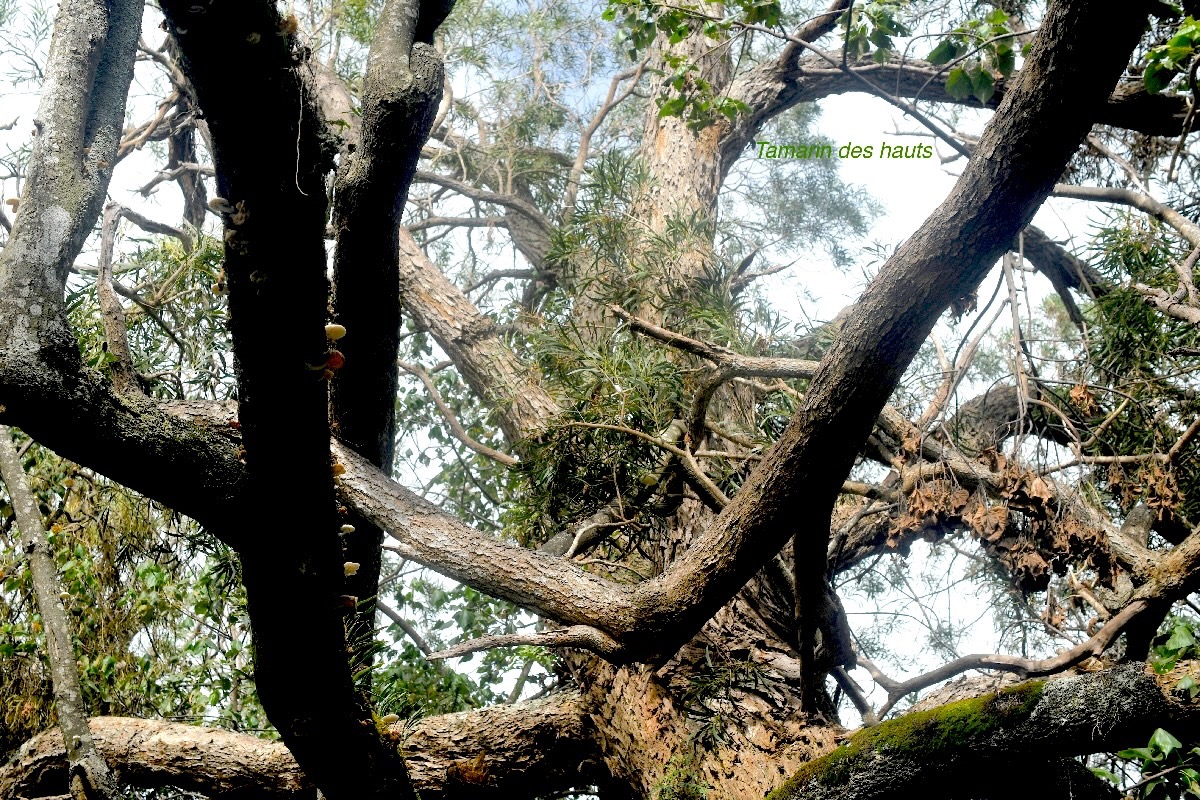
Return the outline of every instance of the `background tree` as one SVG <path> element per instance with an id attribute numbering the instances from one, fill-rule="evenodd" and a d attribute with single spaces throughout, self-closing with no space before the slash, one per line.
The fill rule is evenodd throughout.
<path id="1" fill-rule="evenodd" d="M 1198 229 L 1191 214 L 1195 21 L 1167 3 L 927 4 L 921 2 L 545 5 L 377 3 L 162 2 L 138 28 L 139 3 L 62 0 L 54 24 L 40 5 L 2 6 L 9 52 L 45 80 L 28 139 L 5 159 L 15 217 L 0 216 L 0 423 L 19 428 L 4 527 L 3 721 L 0 796 L 62 796 L 79 759 L 49 724 L 76 725 L 45 677 L 71 664 L 41 656 L 46 603 L 65 608 L 96 752 L 131 791 L 221 797 L 546 797 L 589 792 L 605 797 L 869 797 L 918 787 L 934 796 L 1115 795 L 1078 757 L 1103 754 L 1111 778 L 1146 794 L 1197 787 L 1186 746 L 1196 722 L 1191 593 L 1200 543 L 1193 531 Z M 879 265 L 861 299 L 823 324 L 796 324 L 758 287 L 811 250 L 844 267 L 877 209 L 824 158 L 764 170 L 756 142 L 825 146 L 813 100 L 861 90 L 900 107 L 962 172 L 940 209 Z M 1120 207 L 1075 254 L 1029 223 L 1050 194 Z M 954 580 L 992 594 L 999 653 L 962 655 L 959 620 L 941 604 Z M 887 635 L 897 603 L 922 622 L 942 666 L 899 680 L 910 656 Z M 13 545 L 13 523 L 27 541 L 44 524 L 60 590 Z M 127 198 L 124 184 L 163 194 L 179 189 L 183 222 Z M 1035 680 L 1012 686 L 977 677 L 949 684 L 907 711 L 915 693 L 975 670 Z M 139 124 L 123 125 L 133 58 L 160 97 L 128 99 Z M 979 136 L 954 116 L 967 107 L 993 115 Z M 40 507 L 20 501 L 23 477 Z"/>

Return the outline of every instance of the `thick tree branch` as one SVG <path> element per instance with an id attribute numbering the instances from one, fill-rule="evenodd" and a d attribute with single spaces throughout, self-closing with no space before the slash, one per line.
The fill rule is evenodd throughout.
<path id="1" fill-rule="evenodd" d="M 67 273 L 99 214 L 117 152 L 141 15 L 142 3 L 131 0 L 109 3 L 92 0 L 76 0 L 60 4 L 46 75 L 46 85 L 34 121 L 36 133 L 18 213 L 0 259 L 0 407 L 19 406 L 43 393 L 42 383 L 62 372 L 77 373 L 81 368 L 74 338 L 68 328 L 62 299 Z M 25 428 L 36 437 L 41 432 L 37 425 Z"/>
<path id="2" fill-rule="evenodd" d="M 409 731 L 401 746 L 415 785 L 425 800 L 484 800 L 501 796 L 547 795 L 597 781 L 598 754 L 584 723 L 584 699 L 576 692 L 561 692 L 537 701 L 500 706 L 477 711 L 423 718 Z M 170 722 L 103 716 L 90 721 L 92 735 L 102 755 L 119 768 L 124 782 L 139 789 L 174 787 L 199 793 L 213 800 L 316 800 L 316 791 L 283 745 L 246 734 Z M 0 797 L 40 797 L 50 793 L 66 774 L 66 754 L 57 728 L 29 740 L 15 759 L 0 767 Z M 471 784 L 469 765 L 474 763 L 487 778 L 482 783 Z M 403 722 L 393 726 L 399 740 Z"/>
<path id="3" fill-rule="evenodd" d="M 1170 226 L 1194 247 L 1200 247 L 1200 227 L 1174 209 L 1143 192 L 1117 187 L 1097 187 L 1056 184 L 1053 195 L 1060 197 L 1114 203 L 1130 206 Z"/>
<path id="4" fill-rule="evenodd" d="M 697 355 L 715 363 L 728 371 L 727 379 L 738 377 L 810 378 L 816 371 L 819 362 L 801 359 L 768 357 L 744 355 L 728 348 L 697 340 L 642 319 L 629 313 L 617 305 L 610 305 L 608 310 L 628 324 L 632 330 L 651 337 L 677 349 Z"/>
<path id="5" fill-rule="evenodd" d="M 509 600 L 542 615 L 570 625 L 611 626 L 615 619 L 623 627 L 635 625 L 634 609 L 630 606 L 627 589 L 592 575 L 562 558 L 534 552 L 480 533 L 391 480 L 351 450 L 335 445 L 336 458 L 346 471 L 339 478 L 342 499 L 395 538 L 407 558 L 488 593 Z"/>
<path id="6" fill-rule="evenodd" d="M 545 389 L 535 368 L 524 365 L 500 338 L 493 323 L 434 265 L 406 229 L 399 233 L 401 302 L 422 328 L 427 329 L 453 362 L 467 383 L 492 410 L 497 422 L 512 445 L 540 436 L 559 411 L 558 405 Z"/>
<path id="7" fill-rule="evenodd" d="M 346 593 L 330 464 L 327 384 L 321 375 L 329 357 L 325 329 L 329 292 L 323 234 L 325 226 L 325 181 L 335 150 L 302 69 L 305 57 L 293 31 L 269 0 L 228 4 L 200 4 L 182 0 L 163 0 L 162 8 L 181 53 L 181 68 L 191 82 L 211 133 L 218 194 L 210 203 L 225 220 L 225 267 L 229 288 L 230 328 L 238 369 L 238 408 L 251 496 L 273 500 L 254 505 L 223 534 L 238 539 L 254 639 L 256 682 L 264 709 L 305 771 L 329 799 L 414 797 L 402 761 L 374 730 L 369 710 L 355 690 L 347 659 L 341 596 Z M 280 506 L 297 510 L 283 527 L 276 511 Z M 230 84 L 230 64 L 237 64 L 238 81 Z"/>
<path id="8" fill-rule="evenodd" d="M 1080 142 L 1120 73 L 1144 23 L 1147 4 L 1124 5 L 1121 20 L 1090 18 L 1076 0 L 1052 3 L 1023 71 L 993 119 L 957 185 L 939 209 L 885 265 L 849 316 L 813 378 L 802 406 L 777 443 L 718 519 L 659 580 L 638 588 L 650 616 L 635 636 L 680 641 L 725 602 L 792 534 L 796 520 L 787 512 L 799 504 L 814 511 L 803 533 L 808 574 L 798 576 L 798 585 L 820 585 L 829 531 L 825 517 L 861 445 L 895 385 L 942 311 L 955 299 L 968 294 L 1029 221 Z M 1124 37 L 1098 62 L 1083 54 L 1083 42 L 1121 30 Z M 1086 65 L 1087 85 L 1063 86 L 1064 76 L 1081 74 Z"/>
<path id="9" fill-rule="evenodd" d="M 361 121 L 355 131 L 356 147 L 344 155 L 335 185 L 333 223 L 338 241 L 334 261 L 334 317 L 349 333 L 334 344 L 344 355 L 345 364 L 332 381 L 331 402 L 336 435 L 387 473 L 392 467 L 396 429 L 397 359 L 400 329 L 398 229 L 412 179 L 441 97 L 444 75 L 440 54 L 430 45 L 415 41 L 414 18 L 420 4 L 390 0 L 381 11 L 368 56 L 361 97 Z M 346 593 L 362 599 L 354 611 L 350 646 L 369 651 L 373 643 L 374 611 L 381 561 L 382 532 L 359 517 L 348 517 L 356 532 L 343 540 L 345 560 L 361 564 L 358 572 L 346 579 Z"/>
<path id="10" fill-rule="evenodd" d="M 110 3 L 77 0 L 61 4 L 55 43 L 47 68 L 48 82 L 34 125 L 38 129 L 17 223 L 0 257 L 0 417 L 17 425 L 45 445 L 214 528 L 243 516 L 245 477 L 236 459 L 235 446 L 217 435 L 171 417 L 144 398 L 118 396 L 107 379 L 82 367 L 75 339 L 66 326 L 62 284 L 101 208 L 124 119 L 125 96 L 131 78 L 142 4 L 133 0 Z"/>
<path id="11" fill-rule="evenodd" d="M 1148 675 L 1144 665 L 1130 664 L 1099 672 L 1047 681 L 1035 681 L 925 711 L 919 711 L 859 732 L 837 750 L 808 764 L 771 796 L 772 800 L 831 800 L 894 797 L 918 792 L 924 797 L 1019 794 L 1036 784 L 1040 795 L 1054 798 L 1111 797 L 1086 781 L 1086 769 L 1076 773 L 1060 759 L 1142 745 L 1159 725 L 1182 731 L 1195 731 L 1200 718 L 1195 701 L 1180 701 L 1165 680 Z"/>
<path id="12" fill-rule="evenodd" d="M 736 79 L 728 92 L 730 96 L 747 104 L 751 111 L 740 116 L 725 134 L 721 144 L 723 175 L 753 141 L 767 121 L 802 102 L 810 102 L 834 95 L 865 90 L 857 76 L 866 77 L 895 96 L 949 104 L 964 103 L 945 92 L 946 75 L 936 66 L 920 60 L 894 58 L 880 65 L 868 59 L 851 65 L 851 74 L 833 68 L 821 57 L 811 54 L 802 58 L 778 59 L 764 62 Z M 1149 95 L 1139 80 L 1122 83 L 1113 90 L 1106 103 L 1096 110 L 1096 122 L 1156 136 L 1178 136 L 1189 113 L 1187 97 L 1163 94 Z M 1019 79 L 1020 75 L 996 81 L 996 92 L 986 105 L 997 109 Z M 800 49 L 794 42 L 789 41 L 783 52 Z M 977 105 L 978 101 L 972 98 L 967 103 Z"/>
<path id="13" fill-rule="evenodd" d="M 1130 286 L 1134 291 L 1142 295 L 1145 302 L 1169 316 L 1194 325 L 1200 325 L 1200 308 L 1185 301 L 1183 293 L 1178 296 L 1168 293 L 1163 289 L 1136 282 Z"/>
<path id="14" fill-rule="evenodd" d="M 754 572 L 762 554 L 776 552 L 791 529 L 778 515 L 800 498 L 818 509 L 830 505 L 857 449 L 846 447 L 846 442 L 863 440 L 896 381 L 940 313 L 953 299 L 966 295 L 1024 227 L 1087 131 L 1087 121 L 1108 91 L 1099 78 L 1084 92 L 1066 92 L 1057 76 L 1081 69 L 1073 43 L 1088 35 L 1086 27 L 1068 25 L 1074 6 L 1065 2 L 1053 7 L 1020 81 L 990 125 L 957 187 L 941 208 L 887 265 L 843 325 L 839 336 L 818 370 L 802 409 L 774 450 L 703 537 L 658 579 L 637 587 L 635 603 L 645 614 L 623 612 L 612 619 L 639 620 L 636 630 L 605 625 L 605 631 L 651 652 L 685 639 Z M 823 569 L 828 527 L 817 523 L 811 529 L 811 563 Z M 1107 79 L 1113 81 L 1125 62 L 1112 52 L 1105 64 Z M 1137 8 L 1128 9 L 1130 31 L 1141 30 Z M 1047 120 L 1062 121 L 1051 142 L 1045 136 Z M 845 461 L 831 470 L 829 453 Z M 573 621 L 587 623 L 587 615 L 576 613 Z M 1126 32 L 1132 48 L 1133 32 Z"/>

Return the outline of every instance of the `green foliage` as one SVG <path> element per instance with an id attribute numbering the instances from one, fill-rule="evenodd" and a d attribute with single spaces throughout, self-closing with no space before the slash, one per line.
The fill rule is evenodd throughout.
<path id="1" fill-rule="evenodd" d="M 731 718 L 737 718 L 738 691 L 757 689 L 762 680 L 763 667 L 750 659 L 732 657 L 724 653 L 713 653 L 712 648 L 706 648 L 703 666 L 691 675 L 683 700 L 689 717 L 700 722 L 702 727 L 694 734 L 694 741 L 709 748 L 727 740 Z"/>
<path id="2" fill-rule="evenodd" d="M 765 27 L 775 27 L 780 23 L 782 11 L 778 0 L 735 0 L 725 5 L 726 16 L 719 18 L 708 15 L 699 3 L 660 3 L 653 0 L 610 0 L 601 17 L 607 21 L 618 21 L 628 46 L 627 55 L 631 60 L 637 60 L 642 52 L 650 48 L 661 34 L 669 45 L 678 44 L 699 30 L 708 38 L 717 41 L 727 38 L 731 30 L 743 25 L 761 25 Z"/>
<path id="3" fill-rule="evenodd" d="M 1200 646 L 1197 641 L 1193 622 L 1172 616 L 1167 622 L 1168 630 L 1164 635 L 1160 636 L 1151 654 L 1150 662 L 1156 673 L 1163 674 L 1170 672 L 1180 660 L 1197 658 L 1200 654 Z M 1177 683 L 1175 690 L 1191 699 L 1200 694 L 1200 686 L 1191 674 L 1183 676 Z"/>
<path id="4" fill-rule="evenodd" d="M 514 669 L 519 669 L 528 661 L 540 664 L 547 673 L 553 665 L 552 657 L 540 648 L 527 647 L 491 649 L 482 654 L 471 654 L 463 658 L 471 677 L 451 669 L 447 662 L 429 662 L 409 637 L 395 624 L 385 629 L 394 644 L 376 650 L 377 666 L 373 678 L 375 704 L 380 714 L 395 713 L 405 718 L 460 711 L 496 703 L 504 699 L 495 689 Z M 441 650 L 462 642 L 486 636 L 515 633 L 528 627 L 532 620 L 513 604 L 486 596 L 471 588 L 417 575 L 383 594 L 383 599 L 421 631 L 427 646 L 433 650 Z"/>
<path id="5" fill-rule="evenodd" d="M 926 56 L 929 63 L 949 69 L 945 85 L 946 92 L 955 99 L 961 101 L 973 95 L 984 105 L 994 96 L 996 79 L 1010 77 L 1016 69 L 1016 51 L 1013 45 L 1008 13 L 997 7 L 982 20 L 970 20 L 954 29 Z"/>
<path id="6" fill-rule="evenodd" d="M 520 468 L 522 483 L 518 500 L 504 520 L 522 541 L 540 543 L 572 520 L 583 519 L 616 496 L 635 498 L 647 492 L 639 479 L 655 469 L 661 451 L 642 439 L 623 431 L 585 427 L 592 425 L 607 425 L 657 434 L 668 426 L 682 403 L 683 384 L 678 366 L 670 361 L 663 348 L 648 343 L 625 330 L 614 331 L 592 344 L 585 343 L 577 331 L 567 327 L 558 336 L 548 337 L 539 349 L 544 372 L 555 377 L 556 389 L 573 399 L 568 409 L 545 436 L 529 448 Z"/>
<path id="7" fill-rule="evenodd" d="M 339 22 L 341 31 L 363 46 L 369 46 L 374 33 L 375 23 L 384 4 L 382 0 L 343 0 L 333 5 L 340 16 Z"/>
<path id="8" fill-rule="evenodd" d="M 1165 800 L 1169 798 L 1200 797 L 1200 771 L 1195 767 L 1200 766 L 1200 747 L 1185 748 L 1181 742 L 1164 729 L 1158 728 L 1153 733 L 1146 747 L 1128 749 L 1118 753 L 1118 757 L 1132 761 L 1144 776 L 1135 788 L 1134 796 L 1146 800 Z M 1105 770 L 1098 770 L 1098 775 L 1118 783 L 1116 776 Z"/>
<path id="9" fill-rule="evenodd" d="M 1200 410 L 1180 389 L 1178 379 L 1196 368 L 1195 356 L 1187 355 L 1200 344 L 1200 333 L 1196 327 L 1154 311 L 1132 288 L 1118 288 L 1104 295 L 1088 310 L 1089 332 L 1086 366 L 1075 375 L 1076 387 L 1059 402 L 1085 425 L 1095 425 L 1113 417 L 1087 452 L 1098 455 L 1166 453 Z M 1118 507 L 1127 511 L 1141 499 L 1162 519 L 1190 518 L 1200 510 L 1200 473 L 1194 442 L 1187 444 L 1168 465 L 1154 458 L 1130 464 L 1117 464 L 1092 472 L 1097 487 L 1108 492 Z M 1130 216 L 1100 230 L 1095 238 L 1093 263 L 1113 286 L 1125 286 L 1133 282 L 1173 292 L 1178 284 L 1172 264 L 1183 257 L 1181 248 L 1164 235 L 1163 227 Z"/>
<path id="10" fill-rule="evenodd" d="M 856 4 L 838 20 L 844 31 L 844 52 L 847 60 L 856 60 L 869 54 L 879 63 L 884 63 L 890 58 L 895 47 L 893 36 L 910 36 L 911 30 L 897 18 L 898 12 L 910 5 L 910 0 L 875 0 L 862 4 Z"/>
<path id="11" fill-rule="evenodd" d="M 664 92 L 655 98 L 659 117 L 680 117 L 685 119 L 689 128 L 695 132 L 711 126 L 720 116 L 732 121 L 740 114 L 750 110 L 746 104 L 734 98 L 717 94 L 711 83 L 702 77 L 702 71 L 697 64 L 677 56 L 666 56 L 663 61 L 675 69 L 665 84 L 671 93 Z"/>
<path id="12" fill-rule="evenodd" d="M 189 522 L 112 483 L 33 446 L 23 462 L 45 520 L 64 592 L 61 599 L 71 621 L 85 701 L 91 713 L 207 721 L 240 730 L 259 730 L 268 727 L 251 683 L 244 601 L 232 556 Z M 0 755 L 51 724 L 51 702 L 42 624 L 33 595 L 30 572 L 19 552 L 0 534 L 0 678 Z M 0 495 L 0 520 L 11 526 L 12 511 L 5 495 Z"/>
<path id="13" fill-rule="evenodd" d="M 164 399 L 229 399 L 234 389 L 231 349 L 225 324 L 226 304 L 223 296 L 213 292 L 223 260 L 223 247 L 219 239 L 197 234 L 195 248 L 188 254 L 175 239 L 148 239 L 130 234 L 128 241 L 138 249 L 129 260 L 114 267 L 114 278 L 127 288 L 135 289 L 139 302 L 130 303 L 126 315 L 130 348 L 135 357 L 135 368 L 146 380 L 151 396 Z M 67 300 L 70 319 L 78 337 L 84 362 L 94 368 L 105 370 L 111 362 L 99 314 L 94 281 L 72 282 L 69 286 Z"/>
<path id="14" fill-rule="evenodd" d="M 1188 69 L 1200 44 L 1200 23 L 1191 16 L 1187 16 L 1179 24 L 1173 35 L 1164 43 L 1151 47 L 1146 56 L 1146 65 L 1143 72 L 1143 82 L 1148 92 L 1154 94 L 1162 92 L 1178 74 Z"/>
<path id="15" fill-rule="evenodd" d="M 658 42 L 662 65 L 672 71 L 665 76 L 659 95 L 655 98 L 659 117 L 681 117 L 694 132 L 706 128 L 722 117 L 730 121 L 749 109 L 745 104 L 720 92 L 704 76 L 707 71 L 691 56 L 672 48 L 699 34 L 714 43 L 727 41 L 734 30 L 746 25 L 779 26 L 782 12 L 778 0 L 736 0 L 723 6 L 726 16 L 712 17 L 701 5 L 688 3 L 673 4 L 644 0 L 610 0 L 602 16 L 603 20 L 619 23 L 626 55 L 632 61 L 637 61 Z"/>

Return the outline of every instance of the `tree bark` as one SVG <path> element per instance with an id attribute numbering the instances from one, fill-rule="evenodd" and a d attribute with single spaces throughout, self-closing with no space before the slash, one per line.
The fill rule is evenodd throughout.
<path id="1" fill-rule="evenodd" d="M 444 72 L 440 56 L 430 45 L 414 41 L 417 5 L 393 0 L 383 6 L 370 49 L 362 95 L 363 117 L 352 152 L 344 152 L 336 183 L 333 215 L 337 244 L 334 260 L 334 316 L 347 332 L 331 344 L 344 358 L 344 365 L 330 381 L 334 434 L 386 473 L 392 470 L 396 429 L 397 358 L 401 323 L 400 316 L 397 232 L 418 159 L 441 98 Z M 347 632 L 357 664 L 369 663 L 374 640 L 375 603 L 382 559 L 382 531 L 358 515 L 344 515 L 353 530 L 342 537 L 344 561 L 360 565 L 345 581 L 345 594 L 360 598 Z"/>
<path id="2" fill-rule="evenodd" d="M 401 722 L 391 728 L 410 767 L 414 786 L 425 800 L 482 800 L 550 794 L 603 781 L 598 752 L 588 729 L 582 695 L 568 690 L 537 701 L 423 719 L 407 732 Z M 117 717 L 92 718 L 91 733 L 101 754 L 119 769 L 123 783 L 138 789 L 173 787 L 199 793 L 213 800 L 316 800 L 315 788 L 283 744 L 240 733 L 177 723 Z M 59 730 L 52 729 L 27 742 L 16 756 L 0 768 L 0 798 L 40 797 L 54 791 L 65 782 L 66 756 Z"/>
<path id="3" fill-rule="evenodd" d="M 1063 758 L 1142 745 L 1156 727 L 1166 727 L 1186 737 L 1196 730 L 1198 705 L 1173 693 L 1173 680 L 1152 674 L 1143 664 L 1127 664 L 1108 670 L 1047 681 L 1033 681 L 926 711 L 914 712 L 859 732 L 838 749 L 804 767 L 770 797 L 774 800 L 817 800 L 883 798 L 916 792 L 929 797 L 1006 797 L 1019 787 L 1046 797 L 1080 797 L 1079 775 L 1068 773 Z M 1083 796 L 1110 796 L 1085 787 Z"/>
<path id="4" fill-rule="evenodd" d="M 333 165 L 334 148 L 302 70 L 305 57 L 293 31 L 271 2 L 205 5 L 176 0 L 161 4 L 211 132 L 219 198 L 212 201 L 225 221 L 225 271 L 228 278 L 231 334 L 236 362 L 238 406 L 250 497 L 271 499 L 247 505 L 245 517 L 225 523 L 241 541 L 239 552 L 254 640 L 256 686 L 265 711 L 305 771 L 328 798 L 415 797 L 401 758 L 376 732 L 369 709 L 355 689 L 347 656 L 344 614 L 358 602 L 347 590 L 331 471 L 326 370 L 336 368 L 325 331 L 329 293 L 324 242 L 326 208 L 325 177 Z M 241 81 L 229 83 L 229 64 L 237 63 Z M 292 509 L 284 528 L 279 509 Z"/>
<path id="5" fill-rule="evenodd" d="M 1105 797 L 1079 773 L 1066 773 L 1062 758 L 1142 745 L 1160 725 L 1185 738 L 1200 732 L 1200 704 L 1173 691 L 1179 676 L 1200 670 L 1196 662 L 1181 662 L 1173 673 L 1159 677 L 1142 665 L 1128 664 L 1103 671 L 1009 686 L 992 693 L 908 714 L 861 731 L 836 748 L 832 728 L 812 728 L 785 747 L 765 729 L 746 730 L 754 770 L 747 770 L 736 747 L 724 751 L 728 761 L 712 760 L 694 773 L 720 787 L 721 798 L 753 798 L 782 780 L 779 768 L 805 758 L 812 759 L 772 795 L 773 800 L 891 797 L 918 791 L 931 797 L 988 796 L 1007 772 L 1022 780 L 1026 791 L 1042 791 L 1041 778 L 1051 785 L 1065 773 L 1073 779 L 1075 796 Z M 633 763 L 660 777 L 675 753 L 652 744 L 659 730 L 667 741 L 684 718 L 650 685 L 624 670 L 607 674 L 620 682 L 600 681 L 590 694 L 564 692 L 539 701 L 425 719 L 407 738 L 403 747 L 422 797 L 471 800 L 550 793 L 607 781 L 598 759 L 618 773 Z M 242 734 L 174 723 L 122 718 L 94 718 L 90 729 L 101 753 L 118 768 L 127 784 L 144 789 L 170 786 L 200 792 L 216 800 L 310 800 L 316 795 L 284 746 Z M 0 796 L 37 798 L 63 779 L 67 758 L 57 729 L 33 738 L 0 772 Z M 653 745 L 644 751 L 627 752 L 645 743 Z M 1045 795 L 1068 798 L 1065 791 Z"/>

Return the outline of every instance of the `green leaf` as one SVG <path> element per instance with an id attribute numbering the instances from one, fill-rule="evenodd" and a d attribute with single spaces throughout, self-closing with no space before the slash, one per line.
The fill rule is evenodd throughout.
<path id="1" fill-rule="evenodd" d="M 1194 48 L 1189 39 L 1185 44 L 1172 44 L 1167 47 L 1167 60 L 1174 65 L 1180 65 L 1192 55 Z"/>
<path id="2" fill-rule="evenodd" d="M 893 45 L 891 37 L 882 29 L 878 27 L 872 30 L 868 38 L 870 42 L 880 49 L 891 49 Z"/>
<path id="3" fill-rule="evenodd" d="M 959 67 L 950 71 L 945 84 L 945 90 L 950 96 L 956 100 L 965 100 L 972 92 L 971 82 L 963 68 Z"/>
<path id="4" fill-rule="evenodd" d="M 985 19 L 985 21 L 993 25 L 1007 25 L 1009 18 L 1008 13 L 1001 8 L 995 8 Z"/>
<path id="5" fill-rule="evenodd" d="M 949 62 L 957 57 L 957 47 L 948 39 L 940 42 L 926 58 L 933 65 L 940 66 Z"/>
<path id="6" fill-rule="evenodd" d="M 659 118 L 675 116 L 680 116 L 686 106 L 686 100 L 682 97 L 672 97 L 661 104 L 658 114 Z"/>
<path id="7" fill-rule="evenodd" d="M 1177 651 L 1195 646 L 1196 641 L 1189 627 L 1185 625 L 1176 625 L 1173 630 L 1171 635 L 1166 644 L 1167 648 Z"/>
<path id="8" fill-rule="evenodd" d="M 998 50 L 993 63 L 1002 76 L 1007 78 L 1011 76 L 1015 70 L 1016 60 L 1016 51 L 1010 47 L 1006 47 Z"/>
<path id="9" fill-rule="evenodd" d="M 1148 65 L 1143 74 L 1143 81 L 1147 91 L 1151 94 L 1156 94 L 1162 91 L 1174 75 L 1174 71 L 1170 69 L 1160 62 L 1156 62 Z"/>
<path id="10" fill-rule="evenodd" d="M 1119 785 L 1121 781 L 1118 775 L 1106 769 L 1098 767 L 1094 767 L 1089 770 L 1097 777 L 1110 782 L 1115 785 Z"/>
<path id="11" fill-rule="evenodd" d="M 902 26 L 898 25 L 892 14 L 886 11 L 882 11 L 873 17 L 877 31 L 881 31 L 885 34 L 892 35 L 901 35 L 902 31 Z"/>
<path id="12" fill-rule="evenodd" d="M 1136 760 L 1154 761 L 1159 760 L 1153 751 L 1147 748 L 1130 748 L 1117 753 L 1118 757 L 1125 759 Z"/>
<path id="13" fill-rule="evenodd" d="M 994 79 L 989 71 L 981 68 L 973 71 L 971 78 L 973 93 L 982 103 L 986 104 L 995 95 L 995 90 Z"/>
<path id="14" fill-rule="evenodd" d="M 1168 732 L 1158 727 L 1152 735 L 1149 745 L 1162 753 L 1164 757 L 1169 755 L 1182 746 L 1181 742 Z"/>

